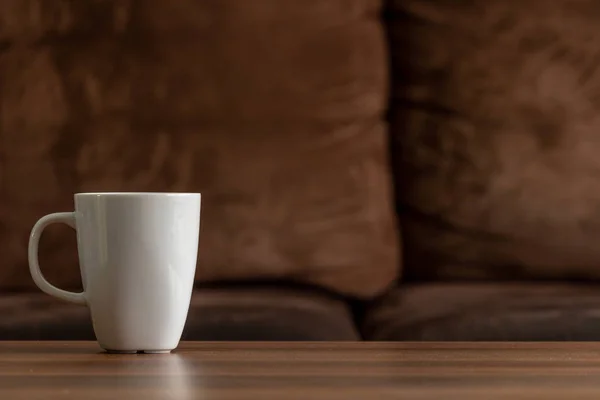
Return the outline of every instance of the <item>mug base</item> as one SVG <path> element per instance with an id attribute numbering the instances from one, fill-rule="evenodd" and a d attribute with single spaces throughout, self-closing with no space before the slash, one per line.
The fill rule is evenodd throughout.
<path id="1" fill-rule="evenodd" d="M 103 349 L 109 354 L 136 354 L 137 352 L 137 350 L 119 350 Z"/>
<path id="2" fill-rule="evenodd" d="M 121 350 L 103 349 L 109 354 L 136 354 L 140 353 L 149 354 L 167 354 L 171 353 L 171 350 Z"/>

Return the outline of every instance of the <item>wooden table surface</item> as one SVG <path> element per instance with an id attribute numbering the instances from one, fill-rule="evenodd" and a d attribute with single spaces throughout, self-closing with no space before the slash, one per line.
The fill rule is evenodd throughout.
<path id="1" fill-rule="evenodd" d="M 174 353 L 166 355 L 111 355 L 103 353 L 95 342 L 0 342 L 0 400 L 37 399 L 238 399 L 369 399 L 380 400 L 389 398 L 424 399 L 600 399 L 600 344 L 592 343 L 262 343 L 207 343 L 183 342 Z"/>

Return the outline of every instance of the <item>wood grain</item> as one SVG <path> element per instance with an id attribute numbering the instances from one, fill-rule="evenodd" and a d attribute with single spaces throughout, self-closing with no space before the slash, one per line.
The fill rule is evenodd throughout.
<path id="1" fill-rule="evenodd" d="M 0 399 L 144 399 L 299 399 L 316 398 L 339 399 L 381 399 L 392 398 L 433 400 L 438 398 L 481 399 L 600 399 L 600 344 L 594 343 L 284 343 L 207 343 L 185 342 L 171 355 L 105 355 L 94 342 L 0 342 Z"/>

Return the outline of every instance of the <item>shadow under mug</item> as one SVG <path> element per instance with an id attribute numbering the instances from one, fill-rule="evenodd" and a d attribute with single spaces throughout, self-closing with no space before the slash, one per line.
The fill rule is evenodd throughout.
<path id="1" fill-rule="evenodd" d="M 196 267 L 200 222 L 201 193 L 115 193 L 79 193 L 74 195 L 75 211 L 50 214 L 43 217 L 34 225 L 29 240 L 28 254 L 30 271 L 34 281 L 42 291 L 63 300 L 89 306 L 95 333 L 100 346 L 107 351 L 131 353 L 141 351 L 151 353 L 171 352 L 179 343 L 188 314 Z M 81 293 L 70 292 L 55 287 L 44 278 L 38 263 L 38 249 L 40 237 L 44 229 L 52 223 L 65 223 L 76 230 L 79 259 L 83 288 Z"/>

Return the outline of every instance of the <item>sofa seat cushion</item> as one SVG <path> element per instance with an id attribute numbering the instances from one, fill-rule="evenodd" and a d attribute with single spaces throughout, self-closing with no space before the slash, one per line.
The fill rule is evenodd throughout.
<path id="1" fill-rule="evenodd" d="M 369 310 L 362 326 L 366 340 L 391 341 L 413 340 L 450 341 L 519 341 L 600 340 L 600 285 L 531 283 L 441 284 L 409 285 L 396 289 Z"/>
<path id="2" fill-rule="evenodd" d="M 303 340 L 307 341 L 330 340 L 358 340 L 358 335 L 348 308 L 342 300 L 322 293 L 301 289 L 275 289 L 264 287 L 260 288 L 214 288 L 198 289 L 194 292 L 182 340 L 241 340 Z M 0 296 L 0 340 L 95 340 L 89 310 L 85 307 L 61 302 L 42 293 L 6 294 Z"/>

